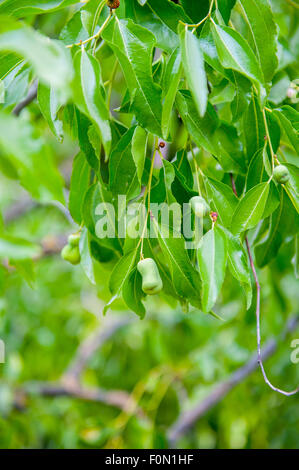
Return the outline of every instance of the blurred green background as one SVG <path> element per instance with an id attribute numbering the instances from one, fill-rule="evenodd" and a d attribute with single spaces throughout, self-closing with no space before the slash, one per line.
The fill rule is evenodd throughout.
<path id="1" fill-rule="evenodd" d="M 108 293 L 106 283 L 108 277 L 102 269 L 98 274 L 103 281 L 96 287 L 91 285 L 80 266 L 75 268 L 62 261 L 59 255 L 48 255 L 35 263 L 35 278 L 32 287 L 23 278 L 19 270 L 0 268 L 1 298 L 0 336 L 6 343 L 6 363 L 0 365 L 0 448 L 164 448 L 168 446 L 167 432 L 180 413 L 209 395 L 214 386 L 247 361 L 255 350 L 255 321 L 254 304 L 247 313 L 242 292 L 237 283 L 228 275 L 216 310 L 224 318 L 223 322 L 195 311 L 188 314 L 154 299 L 147 304 L 149 313 L 142 322 L 133 313 L 122 311 L 108 313 L 106 317 L 102 317 L 103 299 Z M 265 384 L 259 370 L 237 387 L 197 422 L 195 427 L 185 433 L 176 445 L 183 448 L 299 448 L 299 416 L 298 397 L 287 398 L 272 392 Z M 142 413 L 133 408 L 125 413 L 114 406 L 65 396 L 49 397 L 41 396 L 32 385 L 33 382 L 57 381 L 68 367 L 80 343 L 96 330 L 105 331 L 114 318 L 127 318 L 129 323 L 119 329 L 92 355 L 81 376 L 84 386 L 127 391 L 137 401 Z M 284 260 L 291 258 L 287 250 L 293 250 L 292 242 L 281 250 L 277 260 L 261 272 L 262 293 L 263 339 L 279 335 L 290 314 L 295 314 L 299 299 L 298 285 L 293 274 L 293 266 Z M 7 224 L 8 231 L 38 242 L 49 240 L 49 236 L 61 236 L 71 232 L 73 228 L 60 210 L 54 207 L 35 206 Z M 299 337 L 299 327 L 279 347 L 278 351 L 267 363 L 267 368 L 274 383 L 292 389 L 299 382 L 299 365 L 290 362 L 291 340 Z M 24 199 L 24 192 L 1 175 L 1 208 L 5 214 L 10 208 Z"/>

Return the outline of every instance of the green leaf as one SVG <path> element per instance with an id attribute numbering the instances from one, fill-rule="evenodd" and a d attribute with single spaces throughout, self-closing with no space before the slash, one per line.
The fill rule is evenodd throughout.
<path id="1" fill-rule="evenodd" d="M 148 5 L 142 7 L 136 1 L 125 2 L 125 11 L 126 17 L 132 19 L 135 24 L 139 24 L 141 25 L 153 33 L 156 39 L 158 47 L 170 54 L 177 48 L 179 44 L 179 39 L 175 29 L 175 32 L 167 26 L 153 11 Z"/>
<path id="2" fill-rule="evenodd" d="M 79 146 L 81 150 L 85 155 L 87 161 L 91 168 L 92 168 L 97 172 L 99 165 L 99 160 L 94 147 L 91 142 L 90 134 L 92 126 L 94 129 L 94 133 L 97 139 L 98 144 L 101 149 L 101 140 L 98 133 L 96 128 L 86 116 L 77 109 L 76 109 L 75 113 L 76 131 L 77 129 L 78 140 Z"/>
<path id="3" fill-rule="evenodd" d="M 77 0 L 19 0 L 4 0 L 0 5 L 0 14 L 5 14 L 12 15 L 16 17 L 23 17 L 29 15 L 40 13 L 46 13 L 51 11 L 55 11 L 70 5 L 78 3 Z"/>
<path id="4" fill-rule="evenodd" d="M 279 204 L 280 201 L 278 189 L 277 188 L 273 181 L 270 181 L 269 186 L 269 191 L 264 211 L 262 217 L 264 219 L 268 217 L 272 214 Z"/>
<path id="5" fill-rule="evenodd" d="M 260 86 L 264 81 L 263 75 L 258 62 L 254 54 L 243 37 L 236 31 L 231 28 L 224 26 L 220 26 L 213 23 L 212 28 L 213 35 L 218 53 L 219 59 L 223 67 L 235 70 L 239 72 L 247 77 L 260 88 Z"/>
<path id="6" fill-rule="evenodd" d="M 4 16 L 0 18 L 0 50 L 15 52 L 17 54 L 21 56 L 30 63 L 40 80 L 56 89 L 62 93 L 64 97 L 69 95 L 71 81 L 73 77 L 73 70 L 69 51 L 60 43 L 45 37 L 28 26 Z"/>
<path id="7" fill-rule="evenodd" d="M 234 194 L 231 187 L 221 182 L 211 178 L 206 177 L 205 179 L 209 202 L 212 210 L 217 211 L 221 224 L 228 228 L 229 228 L 231 224 L 232 216 L 238 204 L 238 198 Z"/>
<path id="8" fill-rule="evenodd" d="M 228 258 L 228 266 L 231 273 L 240 283 L 243 287 L 246 294 L 247 300 L 247 310 L 250 306 L 252 297 L 252 292 L 251 275 L 249 266 L 248 257 L 245 250 L 242 245 L 238 237 L 234 237 L 229 230 L 224 230 L 227 238 Z"/>
<path id="9" fill-rule="evenodd" d="M 33 127 L 27 122 L 19 119 L 0 111 L 0 146 L 10 165 L 14 169 L 22 184 L 33 196 L 33 197 L 42 201 L 47 201 L 55 199 L 64 203 L 63 188 L 63 180 L 54 166 L 49 150 L 44 144 L 41 138 L 37 137 L 34 133 Z"/>
<path id="10" fill-rule="evenodd" d="M 153 222 L 158 238 L 159 244 L 164 255 L 168 262 L 171 271 L 172 281 L 175 289 L 178 295 L 190 301 L 191 304 L 201 309 L 200 291 L 201 289 L 201 284 L 199 276 L 197 272 L 192 265 L 185 249 L 185 242 L 182 236 L 177 233 L 171 233 L 169 227 L 165 227 L 164 225 L 159 226 L 157 222 L 154 218 Z"/>
<path id="11" fill-rule="evenodd" d="M 43 84 L 39 82 L 38 91 L 38 100 L 41 111 L 49 126 L 54 135 L 58 138 L 59 142 L 63 140 L 63 124 L 57 115 L 60 108 L 63 103 L 60 102 L 56 93 L 53 88 Z"/>
<path id="12" fill-rule="evenodd" d="M 276 54 L 277 50 L 276 39 L 277 34 L 276 25 L 274 21 L 273 14 L 268 0 L 239 0 L 240 5 L 249 28 L 251 36 L 251 43 L 253 44 L 259 64 L 264 76 L 266 82 L 271 82 L 276 69 L 278 65 L 278 60 Z"/>
<path id="13" fill-rule="evenodd" d="M 213 134 L 218 126 L 218 120 L 214 110 L 210 104 L 204 117 L 200 118 L 191 96 L 189 92 L 182 90 L 178 92 L 176 100 L 179 112 L 188 131 L 191 135 L 198 147 L 204 147 L 209 152 L 214 155 L 218 155 L 218 148 L 214 140 Z"/>
<path id="14" fill-rule="evenodd" d="M 136 266 L 139 260 L 137 256 L 140 250 L 136 247 L 136 248 L 122 257 L 115 266 L 112 272 L 109 282 L 109 287 L 112 294 L 118 296 L 120 293 L 127 279 Z"/>
<path id="15" fill-rule="evenodd" d="M 265 183 L 261 183 L 251 189 L 243 196 L 235 210 L 232 218 L 231 227 L 231 232 L 235 235 L 237 235 L 248 229 L 252 228 L 258 224 L 262 217 L 265 209 L 265 207 L 269 192 L 269 182 Z"/>
<path id="16" fill-rule="evenodd" d="M 265 141 L 264 137 L 266 133 L 261 109 L 257 99 L 253 96 L 248 108 L 243 117 L 243 130 L 245 139 L 246 153 L 248 162 L 250 162 L 253 157 L 257 151 L 264 147 Z"/>
<path id="17" fill-rule="evenodd" d="M 197 23 L 201 20 L 207 15 L 209 8 L 209 0 L 194 1 L 186 0 L 181 0 L 180 2 L 184 9 L 187 15 L 191 18 L 192 22 Z"/>
<path id="18" fill-rule="evenodd" d="M 290 176 L 290 178 L 288 182 L 284 185 L 284 189 L 285 189 L 297 212 L 298 214 L 299 212 L 299 170 L 298 166 L 292 164 L 286 163 L 283 164 L 288 168 Z"/>
<path id="19" fill-rule="evenodd" d="M 132 140 L 136 129 L 132 126 L 121 138 L 111 154 L 109 162 L 109 187 L 112 192 L 116 194 L 127 195 L 128 200 L 138 195 L 140 191 L 140 184 L 137 175 L 137 167 L 132 154 Z"/>
<path id="20" fill-rule="evenodd" d="M 122 288 L 122 295 L 125 302 L 129 309 L 133 310 L 142 320 L 144 317 L 146 312 L 144 306 L 141 301 L 144 296 L 142 289 L 142 279 L 139 273 L 135 267 L 134 270 L 127 276 Z"/>
<path id="21" fill-rule="evenodd" d="M 132 138 L 132 156 L 136 167 L 138 180 L 141 185 L 141 180 L 144 168 L 145 161 L 147 149 L 148 133 L 141 127 L 137 126 L 134 131 Z"/>
<path id="22" fill-rule="evenodd" d="M 276 257 L 279 250 L 283 242 L 288 238 L 298 232 L 299 228 L 299 217 L 296 213 L 289 199 L 281 187 L 280 192 L 280 205 L 271 216 L 269 229 L 265 235 L 255 247 L 255 254 L 258 266 L 262 268 L 268 264 L 272 259 Z"/>
<path id="23" fill-rule="evenodd" d="M 265 175 L 265 170 L 263 160 L 263 155 L 264 149 L 261 149 L 257 151 L 251 159 L 248 169 L 247 175 L 246 178 L 245 190 L 248 191 L 255 186 L 264 181 L 268 179 L 266 173 Z"/>
<path id="24" fill-rule="evenodd" d="M 98 61 L 83 49 L 77 52 L 74 59 L 75 75 L 73 87 L 74 95 L 76 104 L 82 112 L 90 118 L 96 127 L 101 137 L 104 146 L 107 160 L 110 151 L 112 138 L 111 134 L 111 130 L 109 122 L 109 112 L 102 94 L 101 86 L 102 86 L 100 66 Z"/>
<path id="25" fill-rule="evenodd" d="M 231 14 L 231 10 L 232 10 L 236 2 L 236 0 L 218 0 L 218 8 L 226 24 L 228 24 Z"/>
<path id="26" fill-rule="evenodd" d="M 19 261 L 37 257 L 41 255 L 42 251 L 40 246 L 23 239 L 19 238 L 9 235 L 0 234 L 0 258 L 6 258 Z"/>
<path id="27" fill-rule="evenodd" d="M 174 3 L 170 0 L 148 0 L 147 4 L 150 8 L 161 21 L 167 25 L 172 31 L 177 32 L 177 28 L 179 21 L 187 23 L 192 23 L 191 19 L 186 14 L 181 6 Z"/>
<path id="28" fill-rule="evenodd" d="M 232 71 L 233 77 L 234 78 L 233 82 L 235 86 L 235 96 L 231 104 L 232 119 L 234 123 L 239 120 L 247 109 L 251 98 L 251 82 L 244 76 L 237 72 Z"/>
<path id="29" fill-rule="evenodd" d="M 100 238 L 101 242 L 105 247 L 114 251 L 118 255 L 122 250 L 119 239 L 117 238 L 118 232 L 118 227 L 116 223 L 115 211 L 114 210 L 112 194 L 107 189 L 103 182 L 100 181 L 90 186 L 85 195 L 82 211 L 83 219 L 85 225 L 93 236 Z M 104 217 L 105 227 L 105 233 L 100 232 L 103 228 L 101 222 Z M 98 206 L 102 209 L 102 213 L 98 213 Z"/>
<path id="30" fill-rule="evenodd" d="M 84 154 L 81 152 L 74 158 L 71 180 L 70 186 L 69 201 L 69 208 L 71 215 L 76 222 L 80 225 L 82 221 L 82 212 L 84 200 L 85 195 L 89 185 L 90 179 L 90 169 Z"/>
<path id="31" fill-rule="evenodd" d="M 201 240 L 197 252 L 198 262 L 202 283 L 202 304 L 204 312 L 209 312 L 213 307 L 216 301 L 224 280 L 227 258 L 227 240 L 224 231 L 218 227 L 214 227 L 205 234 Z"/>
<path id="32" fill-rule="evenodd" d="M 273 110 L 273 114 L 277 117 L 281 126 L 285 132 L 290 142 L 294 148 L 298 155 L 299 152 L 299 113 L 293 108 L 289 106 L 284 106 L 276 110 Z"/>
<path id="33" fill-rule="evenodd" d="M 94 267 L 94 263 L 92 258 L 90 254 L 89 239 L 89 235 L 88 231 L 85 226 L 81 232 L 80 242 L 79 243 L 79 247 L 81 259 L 80 263 L 87 277 L 90 281 L 92 284 L 96 284 L 95 278 Z"/>
<path id="34" fill-rule="evenodd" d="M 164 139 L 167 141 L 170 130 L 171 119 L 171 115 L 176 95 L 179 85 L 181 77 L 182 71 L 181 59 L 180 48 L 174 50 L 169 59 L 167 63 L 166 69 L 163 81 L 163 98 L 162 121 L 162 134 Z"/>
<path id="35" fill-rule="evenodd" d="M 188 29 L 183 26 L 180 35 L 182 57 L 182 61 L 189 88 L 191 92 L 200 116 L 203 117 L 206 111 L 208 98 L 208 94 L 207 79 L 205 71 L 203 56 L 200 47 L 199 39 Z"/>
<path id="36" fill-rule="evenodd" d="M 132 102 L 131 106 L 140 125 L 156 135 L 161 135 L 161 117 L 162 111 L 161 98 L 162 92 L 160 86 L 154 83 L 152 75 L 152 52 L 156 42 L 155 37 L 152 33 L 141 26 L 135 24 L 130 20 L 119 20 L 117 17 L 109 23 L 105 29 L 102 36 L 106 40 L 113 50 L 122 68 L 130 93 Z"/>

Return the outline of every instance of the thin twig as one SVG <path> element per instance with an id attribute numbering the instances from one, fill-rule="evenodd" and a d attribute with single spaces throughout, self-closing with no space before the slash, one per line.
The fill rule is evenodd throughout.
<path id="1" fill-rule="evenodd" d="M 272 384 L 268 378 L 264 368 L 261 351 L 261 339 L 260 316 L 261 288 L 253 259 L 249 242 L 247 235 L 245 241 L 249 259 L 251 269 L 254 277 L 256 288 L 256 323 L 257 343 L 258 363 L 261 369 L 265 382 L 272 390 L 277 392 L 286 396 L 290 396 L 294 395 L 299 392 L 299 386 L 294 390 L 289 392 L 276 387 Z M 237 193 L 234 179 L 232 174 L 230 174 L 231 181 L 234 194 L 238 197 Z"/>

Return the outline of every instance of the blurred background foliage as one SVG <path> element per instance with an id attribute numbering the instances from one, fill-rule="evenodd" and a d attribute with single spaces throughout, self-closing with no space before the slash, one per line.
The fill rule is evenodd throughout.
<path id="1" fill-rule="evenodd" d="M 255 349 L 255 323 L 254 304 L 247 313 L 243 295 L 237 283 L 229 276 L 226 280 L 219 303 L 218 311 L 224 319 L 223 323 L 196 311 L 187 314 L 152 299 L 148 309 L 150 313 L 142 322 L 131 312 L 111 312 L 103 319 L 101 312 L 104 304 L 102 300 L 107 276 L 102 271 L 102 285 L 95 287 L 90 285 L 81 267 L 69 267 L 57 254 L 40 259 L 34 266 L 36 280 L 31 288 L 18 271 L 9 272 L 1 267 L 1 313 L 0 336 L 6 343 L 6 363 L 0 366 L 0 448 L 112 448 L 167 448 L 167 430 L 182 410 L 190 407 L 208 395 L 216 383 L 222 380 L 248 360 Z M 237 387 L 180 439 L 177 446 L 188 448 L 298 448 L 299 418 L 298 397 L 288 398 L 275 394 L 264 384 L 259 370 Z M 126 413 L 105 404 L 85 402 L 76 398 L 62 397 L 48 398 L 32 393 L 21 398 L 21 408 L 15 404 L 16 395 L 24 383 L 35 381 L 57 381 L 72 359 L 80 342 L 96 329 L 101 328 L 115 315 L 128 316 L 132 321 L 114 334 L 91 358 L 82 377 L 84 384 L 105 389 L 121 389 L 133 394 L 144 411 L 144 416 Z M 293 266 L 285 261 L 294 247 L 286 245 L 275 261 L 261 272 L 263 328 L 263 339 L 279 334 L 284 327 L 288 316 L 297 310 L 299 299 L 298 286 L 293 274 Z M 71 226 L 56 207 L 36 207 L 9 224 L 9 233 L 25 235 L 38 243 L 51 235 L 69 233 Z M 279 350 L 266 364 L 273 382 L 291 388 L 299 381 L 299 366 L 290 362 L 291 340 L 298 337 L 299 328 L 279 346 Z M 8 206 L 24 197 L 21 191 L 1 176 L 1 204 Z"/>
<path id="2" fill-rule="evenodd" d="M 255 350 L 255 303 L 247 313 L 244 297 L 239 285 L 231 276 L 227 276 L 215 311 L 223 318 L 222 322 L 194 310 L 187 314 L 159 299 L 147 299 L 148 314 L 142 322 L 132 313 L 123 310 L 123 304 L 103 318 L 102 309 L 109 296 L 105 266 L 97 267 L 98 286 L 91 285 L 81 267 L 73 267 L 62 261 L 58 254 L 51 254 L 31 263 L 21 263 L 14 267 L 0 265 L 0 337 L 6 345 L 6 363 L 0 365 L 0 448 L 165 448 L 169 447 L 167 431 L 182 412 L 209 395 L 214 386 L 247 361 Z M 299 417 L 298 396 L 287 398 L 274 393 L 264 383 L 259 370 L 233 390 L 178 440 L 177 446 L 183 448 L 299 448 Z M 90 359 L 82 376 L 83 385 L 108 390 L 123 390 L 130 393 L 144 412 L 123 411 L 103 403 L 94 403 L 67 396 L 45 397 L 38 393 L 23 393 L 24 385 L 37 381 L 58 381 L 68 366 L 80 343 L 94 331 L 105 326 L 113 316 L 130 318 L 130 322 L 115 332 Z M 277 258 L 260 272 L 262 291 L 262 321 L 263 341 L 279 334 L 283 329 L 289 316 L 298 312 L 299 292 L 291 259 L 294 252 L 294 239 L 282 247 Z M 59 206 L 33 204 L 25 211 L 6 218 L 6 232 L 35 242 L 48 244 L 56 237 L 65 237 L 75 229 Z M 299 63 L 289 58 L 298 47 L 298 16 L 289 1 L 275 0 L 271 2 L 280 30 L 282 53 L 290 64 L 275 78 L 281 88 L 296 78 Z M 51 134 L 35 102 L 22 112 L 21 120 L 32 120 L 51 148 L 53 156 L 65 175 L 67 184 L 73 157 L 79 151 L 66 133 L 64 144 L 59 144 Z M 275 384 L 291 390 L 299 381 L 299 364 L 290 363 L 291 340 L 299 337 L 298 327 L 279 347 L 279 351 L 266 363 L 269 374 Z M 74 11 L 70 8 L 55 13 L 29 17 L 26 21 L 50 37 L 58 37 L 60 30 Z M 0 212 L 9 215 L 11 208 L 27 200 L 28 196 L 19 185 L 0 174 Z M 11 95 L 21 100 L 26 94 L 30 73 L 14 83 Z M 115 107 L 120 106 L 118 92 L 124 92 L 123 77 L 120 72 L 116 77 L 112 97 Z M 101 56 L 104 81 L 108 79 L 112 66 L 112 56 L 104 49 Z M 125 123 L 131 117 L 123 113 L 121 120 Z M 290 152 L 289 161 L 298 157 Z"/>

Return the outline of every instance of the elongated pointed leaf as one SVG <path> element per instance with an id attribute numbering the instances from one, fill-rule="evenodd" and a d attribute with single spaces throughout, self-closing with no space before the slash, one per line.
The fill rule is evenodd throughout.
<path id="1" fill-rule="evenodd" d="M 155 219 L 153 222 L 155 227 L 161 249 L 164 255 L 168 261 L 171 268 L 172 281 L 176 291 L 179 296 L 187 299 L 193 305 L 201 309 L 200 290 L 201 285 L 199 276 L 189 260 L 184 244 L 185 242 L 182 236 L 178 234 L 174 235 L 169 232 L 169 227 L 165 227 L 164 225 L 159 226 Z"/>
<path id="2" fill-rule="evenodd" d="M 202 52 L 201 52 L 199 39 L 188 29 L 182 28 L 180 35 L 182 57 L 182 61 L 189 88 L 191 92 L 200 116 L 203 117 L 206 111 L 208 95 L 207 80 Z"/>
<path id="3" fill-rule="evenodd" d="M 135 249 L 123 256 L 115 266 L 114 270 L 112 272 L 109 282 L 109 286 L 110 290 L 113 295 L 119 295 L 126 280 L 130 275 L 133 270 L 136 266 L 139 260 L 137 257 L 138 253 L 138 249 L 136 247 Z"/>
<path id="4" fill-rule="evenodd" d="M 277 34 L 276 25 L 274 21 L 273 14 L 269 2 L 266 0 L 239 0 L 241 7 L 252 37 L 251 41 L 254 47 L 258 61 L 266 82 L 271 82 L 275 71 L 278 65 L 278 60 L 276 54 L 277 50 L 276 39 Z"/>
<path id="5" fill-rule="evenodd" d="M 184 9 L 186 13 L 192 20 L 192 22 L 197 23 L 207 15 L 209 8 L 209 0 L 194 1 L 186 0 L 181 0 L 180 2 Z"/>
<path id="6" fill-rule="evenodd" d="M 233 214 L 238 204 L 238 200 L 229 186 L 221 182 L 211 178 L 206 178 L 208 196 L 211 208 L 217 212 L 220 220 L 221 224 L 228 228 L 230 227 Z"/>
<path id="7" fill-rule="evenodd" d="M 90 253 L 89 240 L 89 233 L 86 227 L 84 227 L 81 233 L 80 241 L 79 243 L 79 247 L 81 259 L 80 263 L 87 277 L 90 281 L 92 284 L 96 284 L 95 277 L 94 261 L 93 260 Z"/>
<path id="8" fill-rule="evenodd" d="M 34 130 L 30 123 L 18 119 L 1 111 L 0 114 L 0 145 L 2 152 L 7 158 L 11 167 L 15 170 L 16 177 L 20 179 L 21 183 L 33 196 L 33 197 L 42 201 L 47 201 L 55 199 L 64 203 L 63 188 L 63 180 L 54 166 L 49 150 L 44 143 L 41 137 L 34 136 Z"/>
<path id="9" fill-rule="evenodd" d="M 82 211 L 85 195 L 89 185 L 90 175 L 90 168 L 87 162 L 84 154 L 81 152 L 74 158 L 71 180 L 69 198 L 69 209 L 71 214 L 73 218 L 78 224 L 82 224 Z"/>
<path id="10" fill-rule="evenodd" d="M 144 306 L 141 301 L 144 296 L 142 289 L 142 279 L 140 274 L 138 273 L 137 268 L 134 268 L 130 274 L 126 278 L 124 283 L 122 287 L 122 295 L 125 302 L 127 306 L 131 309 L 142 319 L 144 318 L 146 312 Z"/>
<path id="11" fill-rule="evenodd" d="M 140 185 L 137 174 L 137 167 L 132 154 L 132 140 L 136 129 L 133 127 L 123 135 L 114 149 L 111 155 L 109 163 L 109 187 L 112 192 L 118 194 L 127 195 L 128 200 L 136 196 L 140 190 Z M 136 159 L 136 152 L 135 157 Z"/>
<path id="12" fill-rule="evenodd" d="M 179 44 L 179 40 L 176 29 L 172 30 L 162 19 L 155 14 L 153 10 L 149 5 L 144 5 L 147 3 L 143 0 L 142 0 L 137 3 L 136 1 L 124 2 L 126 17 L 132 19 L 135 24 L 139 24 L 145 27 L 155 35 L 158 47 L 170 54 L 177 48 Z"/>
<path id="13" fill-rule="evenodd" d="M 258 62 L 253 52 L 244 39 L 238 32 L 229 27 L 212 24 L 212 30 L 220 62 L 224 68 L 230 68 L 241 73 L 250 79 L 259 86 L 263 84 L 264 78 Z"/>
<path id="14" fill-rule="evenodd" d="M 160 18 L 162 22 L 166 24 L 169 28 L 175 32 L 177 32 L 177 28 L 179 21 L 187 23 L 192 23 L 191 19 L 185 12 L 181 6 L 176 4 L 169 0 L 148 0 L 147 3 L 152 11 L 154 12 L 156 16 Z"/>
<path id="15" fill-rule="evenodd" d="M 265 207 L 269 192 L 269 183 L 260 183 L 245 194 L 241 200 L 236 208 L 232 218 L 231 227 L 231 231 L 234 235 L 238 235 L 244 231 L 254 227 L 261 219 L 263 215 Z"/>
<path id="16" fill-rule="evenodd" d="M 49 126 L 54 135 L 58 138 L 59 141 L 62 141 L 63 137 L 63 125 L 62 121 L 58 118 L 57 114 L 61 106 L 61 104 L 56 93 L 54 89 L 45 85 L 40 83 L 38 87 L 38 100 L 41 111 Z"/>
<path id="17" fill-rule="evenodd" d="M 139 126 L 137 126 L 134 132 L 132 139 L 132 155 L 136 168 L 138 180 L 141 185 L 141 180 L 143 172 L 146 155 L 147 148 L 148 134 L 144 129 Z"/>
<path id="18" fill-rule="evenodd" d="M 299 229 L 299 217 L 296 213 L 294 207 L 282 188 L 280 189 L 280 205 L 270 217 L 270 224 L 268 232 L 265 235 L 255 247 L 255 254 L 258 266 L 263 267 L 265 266 L 275 258 L 283 242 L 289 237 L 297 233 Z"/>
<path id="19" fill-rule="evenodd" d="M 14 19 L 3 16 L 0 19 L 0 50 L 15 52 L 17 54 L 21 56 L 30 63 L 40 80 L 58 90 L 65 96 L 68 96 L 70 91 L 70 84 L 73 77 L 73 70 L 69 51 L 60 43 L 45 37 L 28 26 L 14 20 Z"/>
<path id="20" fill-rule="evenodd" d="M 243 117 L 243 125 L 245 141 L 246 149 L 246 153 L 248 162 L 250 162 L 253 157 L 258 150 L 262 149 L 265 143 L 264 137 L 265 135 L 265 127 L 262 112 L 257 99 L 253 97 L 250 103 L 248 108 Z"/>
<path id="21" fill-rule="evenodd" d="M 155 37 L 152 33 L 141 26 L 135 24 L 130 20 L 120 20 L 116 19 L 111 21 L 105 29 L 103 33 L 103 37 L 108 43 L 114 51 L 123 70 L 126 81 L 131 95 L 132 109 L 141 125 L 149 131 L 157 135 L 161 135 L 161 116 L 162 112 L 161 97 L 161 90 L 160 86 L 154 83 L 152 76 L 152 52 L 155 45 Z"/>
<path id="22" fill-rule="evenodd" d="M 290 142 L 294 148 L 299 155 L 299 113 L 293 108 L 289 106 L 285 106 L 273 111 L 278 120 L 281 126 L 285 132 Z"/>
<path id="23" fill-rule="evenodd" d="M 197 251 L 198 262 L 202 283 L 202 304 L 204 312 L 209 312 L 213 307 L 216 301 L 224 280 L 227 258 L 227 242 L 225 234 L 219 227 L 215 227 L 208 231 L 203 237 Z"/>
<path id="24" fill-rule="evenodd" d="M 247 310 L 250 307 L 252 298 L 252 288 L 251 277 L 248 258 L 247 254 L 238 237 L 234 237 L 229 230 L 224 230 L 227 238 L 228 258 L 228 266 L 231 273 L 240 283 L 244 289 L 246 295 L 247 301 Z"/>
<path id="25" fill-rule="evenodd" d="M 176 95 L 179 86 L 182 70 L 180 49 L 176 49 L 171 55 L 167 64 L 164 78 L 163 83 L 163 97 L 162 122 L 162 132 L 163 138 L 167 140 L 169 134 L 171 121 L 171 115 Z"/>
<path id="26" fill-rule="evenodd" d="M 46 13 L 51 11 L 55 11 L 61 8 L 77 3 L 77 0 L 16 0 L 3 0 L 0 6 L 0 14 L 5 14 L 12 15 L 16 17 L 22 17 L 38 13 Z"/>
<path id="27" fill-rule="evenodd" d="M 290 177 L 288 182 L 284 185 L 284 188 L 297 212 L 299 215 L 299 170 L 298 166 L 292 164 L 286 163 L 285 164 L 285 165 L 288 169 Z"/>
<path id="28" fill-rule="evenodd" d="M 200 118 L 189 91 L 180 90 L 177 95 L 176 102 L 181 116 L 186 126 L 194 141 L 199 147 L 203 146 L 207 151 L 214 155 L 218 155 L 218 148 L 216 143 L 214 140 L 214 133 L 218 126 L 218 120 L 212 106 L 208 106 L 208 110 L 203 118 Z"/>
<path id="29" fill-rule="evenodd" d="M 73 86 L 76 103 L 82 112 L 88 116 L 95 125 L 102 139 L 106 154 L 106 158 L 108 158 L 111 146 L 111 142 L 112 138 L 111 134 L 111 130 L 109 122 L 109 112 L 102 94 L 101 85 L 101 75 L 99 63 L 95 58 L 88 53 L 87 53 L 84 48 L 78 51 L 74 59 L 75 73 L 74 85 Z"/>

